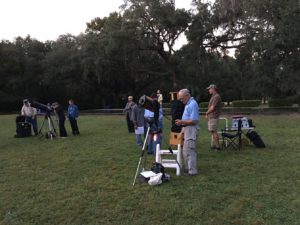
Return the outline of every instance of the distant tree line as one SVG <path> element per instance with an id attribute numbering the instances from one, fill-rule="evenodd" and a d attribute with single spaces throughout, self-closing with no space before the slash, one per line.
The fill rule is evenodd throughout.
<path id="1" fill-rule="evenodd" d="M 2 110 L 18 109 L 23 98 L 31 98 L 43 103 L 58 101 L 65 103 L 70 98 L 74 98 L 81 108 L 110 108 L 123 107 L 128 95 L 138 96 L 151 93 L 160 88 L 167 102 L 170 91 L 177 91 L 181 88 L 187 87 L 192 91 L 193 95 L 199 102 L 208 100 L 209 96 L 205 88 L 211 83 L 215 83 L 219 88 L 224 101 L 243 99 L 280 98 L 291 97 L 300 98 L 299 64 L 300 60 L 300 33 L 299 2 L 295 0 L 217 0 L 212 4 L 194 0 L 194 11 L 175 8 L 173 0 L 125 0 L 119 12 L 113 12 L 107 17 L 94 19 L 87 23 L 86 32 L 78 36 L 66 34 L 53 41 L 41 42 L 28 36 L 24 38 L 17 36 L 13 42 L 5 40 L 0 41 L 0 106 Z M 174 49 L 175 43 L 185 33 L 188 42 L 178 50 Z M 230 49 L 235 49 L 234 57 L 228 55 Z"/>

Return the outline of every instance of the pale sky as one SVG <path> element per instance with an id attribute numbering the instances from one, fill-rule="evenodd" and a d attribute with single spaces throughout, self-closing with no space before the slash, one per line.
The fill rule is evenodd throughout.
<path id="1" fill-rule="evenodd" d="M 102 18 L 109 15 L 110 12 L 119 11 L 119 7 L 123 2 L 123 0 L 0 0 L 0 41 L 5 39 L 6 40 L 13 41 L 15 37 L 20 36 L 24 38 L 28 35 L 40 41 L 44 42 L 47 40 L 56 40 L 59 35 L 63 35 L 69 33 L 77 36 L 85 31 L 87 22 L 89 22 L 96 17 Z M 190 9 L 192 0 L 175 0 L 175 4 L 177 8 L 181 8 Z"/>

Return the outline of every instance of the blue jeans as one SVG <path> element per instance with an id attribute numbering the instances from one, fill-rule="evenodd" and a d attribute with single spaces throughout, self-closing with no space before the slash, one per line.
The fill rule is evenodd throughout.
<path id="1" fill-rule="evenodd" d="M 142 134 L 135 134 L 136 138 L 136 144 L 140 146 L 144 145 L 143 144 L 142 139 Z"/>
<path id="2" fill-rule="evenodd" d="M 158 120 L 158 125 L 160 128 L 162 132 L 163 129 L 163 119 L 159 119 L 161 120 Z"/>
<path id="3" fill-rule="evenodd" d="M 29 117 L 27 115 L 25 121 L 29 123 L 31 123 L 33 130 L 36 136 L 38 134 L 37 121 L 36 116 L 33 120 L 32 117 Z"/>

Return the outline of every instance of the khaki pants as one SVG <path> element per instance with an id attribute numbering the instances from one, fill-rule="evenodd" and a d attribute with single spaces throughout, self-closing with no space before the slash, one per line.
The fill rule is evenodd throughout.
<path id="1" fill-rule="evenodd" d="M 208 121 L 208 129 L 211 133 L 213 131 L 217 131 L 219 121 L 218 117 L 217 119 L 215 118 L 210 118 Z"/>
<path id="2" fill-rule="evenodd" d="M 189 174 L 194 175 L 198 173 L 197 164 L 197 159 L 196 144 L 196 140 L 193 140 L 189 139 L 191 140 L 186 140 L 184 141 L 183 150 L 183 154 L 185 169 Z"/>

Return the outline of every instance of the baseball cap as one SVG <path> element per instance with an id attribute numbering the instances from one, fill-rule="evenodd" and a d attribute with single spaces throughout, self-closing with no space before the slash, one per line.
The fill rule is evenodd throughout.
<path id="1" fill-rule="evenodd" d="M 214 89 L 217 89 L 217 86 L 215 84 L 211 84 L 206 88 L 207 90 L 212 88 Z"/>

